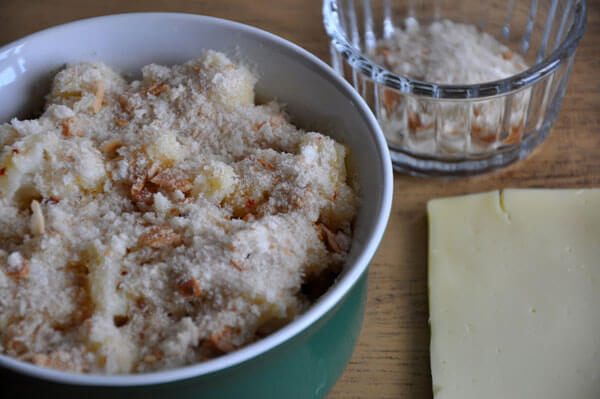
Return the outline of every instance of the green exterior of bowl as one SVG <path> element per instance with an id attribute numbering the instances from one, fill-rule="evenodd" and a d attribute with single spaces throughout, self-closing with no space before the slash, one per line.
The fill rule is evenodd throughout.
<path id="1" fill-rule="evenodd" d="M 101 387 L 60 384 L 30 377 L 5 370 L 0 369 L 0 384 L 3 398 L 43 397 L 48 398 L 56 397 L 129 399 L 140 398 L 195 398 L 225 399 L 240 398 L 281 399 L 296 399 L 323 398 L 333 387 L 349 361 L 360 332 L 365 310 L 367 287 L 367 273 L 366 271 L 340 303 L 315 323 L 292 339 L 258 356 L 238 365 L 210 374 L 164 384 L 127 387 Z"/>

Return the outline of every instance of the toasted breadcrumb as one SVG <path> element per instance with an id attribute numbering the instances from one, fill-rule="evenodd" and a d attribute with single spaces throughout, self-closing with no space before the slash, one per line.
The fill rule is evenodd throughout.
<path id="1" fill-rule="evenodd" d="M 96 88 L 95 97 L 96 95 L 93 105 L 93 111 L 96 113 L 100 111 L 104 98 L 104 85 L 100 82 L 96 82 Z"/>
<path id="2" fill-rule="evenodd" d="M 32 217 L 31 220 L 31 230 L 34 236 L 39 236 L 45 233 L 45 226 L 44 217 L 39 203 L 36 199 L 31 202 Z"/>

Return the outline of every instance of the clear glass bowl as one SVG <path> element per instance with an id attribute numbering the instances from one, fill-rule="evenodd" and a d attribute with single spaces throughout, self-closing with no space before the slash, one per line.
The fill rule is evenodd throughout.
<path id="1" fill-rule="evenodd" d="M 387 138 L 394 169 L 416 175 L 437 176 L 466 176 L 498 169 L 525 157 L 546 137 L 558 114 L 577 46 L 584 32 L 586 21 L 586 5 L 584 0 L 535 0 L 527 1 L 505 0 L 482 0 L 462 1 L 446 0 L 402 1 L 380 0 L 323 0 L 324 26 L 331 40 L 330 46 L 332 66 L 351 83 L 366 101 L 376 116 Z M 372 60 L 380 40 L 390 39 L 397 28 L 403 28 L 408 17 L 416 19 L 422 26 L 444 19 L 476 26 L 522 57 L 528 69 L 503 79 L 479 84 L 457 85 L 439 84 L 411 79 L 394 73 Z M 482 112 L 486 122 L 481 123 Z"/>

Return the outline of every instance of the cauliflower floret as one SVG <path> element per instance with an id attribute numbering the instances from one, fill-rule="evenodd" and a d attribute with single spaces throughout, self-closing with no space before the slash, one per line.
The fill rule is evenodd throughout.
<path id="1" fill-rule="evenodd" d="M 330 196 L 334 195 L 337 186 L 346 181 L 346 169 L 345 164 L 346 148 L 332 139 L 317 133 L 312 132 L 307 134 L 301 139 L 299 151 L 301 161 L 307 165 L 307 171 L 316 166 L 322 170 L 316 177 L 318 186 L 322 194 L 326 196 Z"/>
<path id="2" fill-rule="evenodd" d="M 223 54 L 212 51 L 208 51 L 202 60 L 202 66 L 209 82 L 210 88 L 208 98 L 217 102 L 223 105 L 229 109 L 235 109 L 241 106 L 254 105 L 254 87 L 256 83 L 256 78 L 245 66 L 233 64 L 230 59 Z"/>
<path id="3" fill-rule="evenodd" d="M 98 112 L 103 100 L 104 95 L 126 86 L 126 81 L 117 73 L 103 63 L 80 63 L 74 65 L 59 72 L 53 80 L 52 88 L 48 98 L 48 104 L 60 104 L 65 105 L 78 112 L 91 113 Z"/>
<path id="4" fill-rule="evenodd" d="M 45 144 L 39 136 L 31 136 L 19 143 L 22 150 L 14 150 L 6 147 L 0 163 L 0 191 L 4 197 L 10 200 L 19 189 L 33 185 L 32 178 L 32 174 L 37 170 L 39 170 L 43 162 L 43 149 Z"/>
<path id="5" fill-rule="evenodd" d="M 299 154 L 300 158 L 307 166 L 306 170 L 309 171 L 318 168 L 319 172 L 314 174 L 316 185 L 326 201 L 321 211 L 321 220 L 334 230 L 340 229 L 344 221 L 351 220 L 357 209 L 356 195 L 352 189 L 346 182 L 346 147 L 330 138 L 317 133 L 307 133 L 303 138 L 300 144 Z"/>
<path id="6" fill-rule="evenodd" d="M 183 148 L 177 140 L 175 133 L 171 131 L 166 131 L 159 134 L 151 144 L 147 147 L 146 151 L 149 157 L 153 160 L 161 163 L 162 164 L 171 164 L 175 162 L 180 162 L 184 157 L 184 153 Z"/>
<path id="7" fill-rule="evenodd" d="M 45 134 L 34 134 L 14 143 L 14 147 L 6 147 L 0 162 L 0 193 L 9 200 L 14 200 L 28 204 L 31 199 L 37 195 L 63 197 L 76 193 L 83 189 L 89 191 L 100 190 L 106 176 L 104 165 L 101 154 L 89 139 L 81 139 L 77 141 L 61 139 L 56 132 L 49 131 Z"/>
<path id="8" fill-rule="evenodd" d="M 227 196 L 234 192 L 237 182 L 237 177 L 232 167 L 220 161 L 212 160 L 202 166 L 200 171 L 194 180 L 193 185 L 192 194 L 196 196 L 200 194 L 209 199 L 219 203 Z"/>

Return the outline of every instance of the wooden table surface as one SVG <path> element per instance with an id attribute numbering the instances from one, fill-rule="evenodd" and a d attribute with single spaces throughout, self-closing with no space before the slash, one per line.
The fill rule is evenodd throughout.
<path id="1" fill-rule="evenodd" d="M 366 318 L 358 344 L 351 361 L 340 380 L 328 397 L 349 399 L 354 398 L 431 398 L 427 288 L 427 234 L 425 204 L 429 199 L 508 187 L 600 187 L 600 1 L 588 1 L 588 20 L 586 33 L 579 47 L 560 115 L 548 139 L 527 159 L 499 172 L 467 179 L 447 181 L 416 178 L 396 174 L 394 184 L 394 203 L 387 231 L 370 269 L 369 290 Z M 317 0 L 279 0 L 275 3 L 246 0 L 155 0 L 137 1 L 107 0 L 1 0 L 0 5 L 0 45 L 47 27 L 82 18 L 116 13 L 140 11 L 164 11 L 196 13 L 231 19 L 261 28 L 286 38 L 328 62 L 328 45 L 322 24 L 321 3 Z"/>

